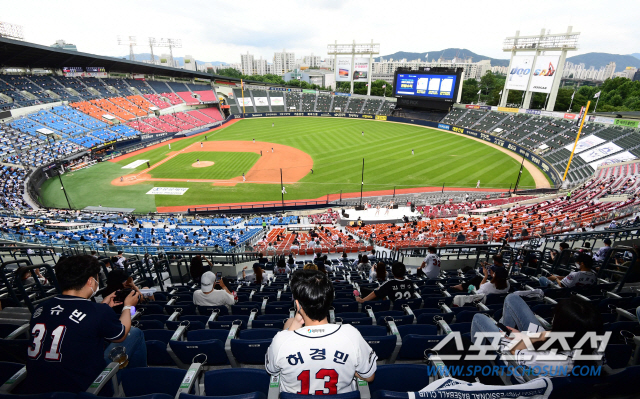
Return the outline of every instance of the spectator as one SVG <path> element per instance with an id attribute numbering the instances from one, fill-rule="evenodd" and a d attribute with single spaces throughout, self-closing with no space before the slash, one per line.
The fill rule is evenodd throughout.
<path id="1" fill-rule="evenodd" d="M 565 242 L 561 242 L 559 246 L 560 247 L 560 251 L 555 250 L 551 250 L 550 254 L 551 262 L 555 262 L 559 255 L 561 257 L 560 261 L 560 265 L 568 265 L 571 260 L 571 253 L 569 250 L 569 244 Z"/>
<path id="2" fill-rule="evenodd" d="M 274 272 L 276 274 L 287 274 L 291 273 L 291 269 L 290 269 L 285 260 L 284 257 L 280 257 L 277 262 Z"/>
<path id="3" fill-rule="evenodd" d="M 457 236 L 456 241 L 457 242 L 463 242 L 467 239 L 466 238 L 462 231 L 460 231 Z"/>
<path id="4" fill-rule="evenodd" d="M 611 250 L 611 239 L 607 238 L 603 240 L 603 241 L 605 245 L 606 246 L 602 247 L 593 255 L 593 259 L 596 261 L 604 261 Z"/>
<path id="5" fill-rule="evenodd" d="M 547 277 L 540 277 L 539 280 L 541 286 L 546 287 L 555 283 L 560 285 L 560 287 L 565 287 L 570 288 L 575 287 L 590 286 L 596 284 L 597 280 L 597 275 L 592 269 L 593 260 L 587 253 L 580 253 L 576 259 L 576 263 L 580 269 L 579 271 L 572 272 L 568 275 L 564 277 L 557 275 L 551 275 Z"/>
<path id="6" fill-rule="evenodd" d="M 374 283 L 372 282 L 377 282 L 382 285 L 387 280 L 387 276 L 386 265 L 384 262 L 380 261 L 373 266 L 371 268 L 369 276 L 369 282 Z"/>
<path id="7" fill-rule="evenodd" d="M 469 286 L 474 286 L 476 289 L 480 287 L 484 279 L 480 276 L 475 276 L 469 280 L 457 285 L 451 287 L 452 289 L 465 292 L 469 291 Z M 504 268 L 503 260 L 502 255 L 497 254 L 492 257 L 493 263 L 492 267 L 500 267 Z M 487 262 L 482 262 L 482 266 L 485 268 L 489 266 Z"/>
<path id="8" fill-rule="evenodd" d="M 318 270 L 318 266 L 316 264 L 308 263 L 307 265 L 306 263 L 303 269 L 304 270 L 312 270 L 316 271 Z"/>
<path id="9" fill-rule="evenodd" d="M 194 282 L 200 281 L 202 276 L 206 272 L 203 264 L 203 259 L 206 260 L 210 268 L 214 265 L 206 258 L 202 256 L 198 255 L 191 259 L 190 270 L 189 270 L 191 277 Z"/>
<path id="10" fill-rule="evenodd" d="M 20 276 L 23 285 L 35 284 L 35 280 L 33 275 L 37 276 L 40 283 L 43 284 L 47 284 L 47 279 L 43 276 L 38 268 L 32 270 L 32 272 L 28 271 L 26 266 L 19 266 L 15 272 L 15 276 Z"/>
<path id="11" fill-rule="evenodd" d="M 105 297 L 117 291 L 128 289 L 135 291 L 139 296 L 139 298 L 143 298 L 141 291 L 135 284 L 132 277 L 128 275 L 128 273 L 123 270 L 117 269 L 109 271 L 106 277 L 107 282 L 107 286 L 99 292 L 101 296 Z M 119 315 L 122 311 L 123 304 L 113 306 L 113 310 Z M 153 300 L 155 298 L 152 297 L 147 299 Z M 143 288 L 147 290 L 147 287 Z"/>
<path id="12" fill-rule="evenodd" d="M 245 271 L 248 267 L 246 266 L 243 268 L 242 273 L 242 279 L 243 279 L 247 282 L 253 282 L 259 285 L 261 285 L 263 281 L 265 272 L 265 270 L 261 268 L 260 264 L 254 264 L 253 267 L 253 272 L 255 272 L 251 275 L 246 275 Z"/>
<path id="13" fill-rule="evenodd" d="M 482 294 L 486 295 L 491 294 L 496 294 L 509 293 L 510 285 L 508 281 L 508 271 L 503 267 L 499 267 L 494 265 L 490 266 L 485 265 L 483 268 L 484 277 L 481 282 L 479 287 L 476 291 L 476 294 Z M 487 281 L 490 274 L 491 276 L 491 281 Z"/>
<path id="14" fill-rule="evenodd" d="M 142 331 L 136 328 L 131 328 L 131 310 L 138 302 L 138 296 L 134 291 L 124 299 L 124 308 L 119 318 L 110 308 L 118 304 L 114 302 L 115 293 L 105 296 L 101 304 L 89 301 L 99 290 L 98 274 L 100 267 L 95 258 L 86 255 L 69 257 L 59 262 L 55 268 L 56 278 L 63 293 L 38 306 L 32 316 L 30 324 L 30 330 L 33 338 L 28 350 L 27 371 L 27 378 L 22 384 L 29 393 L 67 392 L 76 393 L 85 391 L 107 364 L 109 352 L 116 346 L 124 346 L 129 359 L 129 367 L 146 367 L 146 348 Z M 105 341 L 113 342 L 105 350 Z"/>
<path id="15" fill-rule="evenodd" d="M 405 265 L 400 262 L 395 262 L 392 266 L 392 272 L 394 279 L 388 281 L 378 288 L 373 291 L 364 298 L 357 296 L 356 299 L 359 303 L 365 303 L 363 302 L 379 299 L 383 299 L 386 297 L 393 301 L 403 299 L 408 299 L 413 298 L 414 290 L 413 283 L 409 280 L 405 279 L 406 269 Z"/>
<path id="16" fill-rule="evenodd" d="M 193 299 L 194 304 L 200 306 L 216 306 L 233 305 L 235 302 L 234 296 L 229 290 L 225 284 L 223 278 L 217 279 L 216 275 L 212 272 L 208 271 L 201 276 L 201 289 L 194 292 Z"/>
<path id="17" fill-rule="evenodd" d="M 556 340 L 544 351 L 539 350 L 549 336 L 524 300 L 516 294 L 510 294 L 505 299 L 503 310 L 502 323 L 511 330 L 511 336 L 500 339 L 499 350 L 509 350 L 516 358 L 519 366 L 527 366 L 531 368 L 539 366 L 540 370 L 558 370 L 557 367 L 568 366 L 568 371 L 577 365 L 595 365 L 596 361 L 591 361 L 587 364 L 583 361 L 573 360 L 575 351 L 564 348 L 560 340 Z M 600 313 L 592 304 L 575 296 L 564 299 L 560 299 L 554 309 L 551 332 L 569 332 L 574 333 L 573 337 L 566 338 L 569 348 L 575 348 L 580 341 L 584 339 L 585 334 L 594 332 L 599 335 L 604 335 L 604 328 Z M 473 319 L 471 329 L 471 338 L 475 342 L 475 334 L 479 332 L 489 332 L 496 333 L 500 331 L 494 320 L 483 314 L 476 314 Z M 535 350 L 527 349 L 525 340 L 517 340 L 515 346 L 509 345 L 511 340 L 518 337 L 520 331 L 541 332 L 538 338 L 530 338 Z M 585 340 L 588 342 L 583 346 L 582 355 L 591 355 L 596 353 L 596 349 L 590 346 L 599 344 L 594 340 Z M 549 360 L 551 355 L 556 355 L 556 351 L 562 358 Z M 516 379 L 523 383 L 522 376 L 515 374 Z M 561 377 L 557 374 L 552 376 Z"/>
<path id="18" fill-rule="evenodd" d="M 360 271 L 367 271 L 370 269 L 371 265 L 369 262 L 368 257 L 367 255 L 363 255 L 360 259 L 359 264 L 358 262 L 357 269 Z"/>
<path id="19" fill-rule="evenodd" d="M 428 254 L 425 258 L 420 267 L 418 267 L 417 273 L 418 277 L 423 276 L 429 279 L 438 279 L 440 272 L 440 267 L 441 263 L 439 258 L 436 254 L 436 249 L 433 245 L 428 248 Z M 422 270 L 426 268 L 426 272 Z"/>
<path id="20" fill-rule="evenodd" d="M 296 311 L 295 317 L 288 319 L 283 330 L 275 336 L 267 352 L 265 363 L 266 372 L 280 376 L 280 392 L 297 393 L 305 395 L 314 394 L 324 394 L 333 395 L 357 391 L 357 377 L 371 383 L 375 376 L 377 356 L 355 328 L 347 324 L 341 325 L 329 324 L 327 319 L 334 297 L 334 288 L 326 275 L 316 271 L 304 270 L 295 272 L 291 280 L 291 290 Z"/>

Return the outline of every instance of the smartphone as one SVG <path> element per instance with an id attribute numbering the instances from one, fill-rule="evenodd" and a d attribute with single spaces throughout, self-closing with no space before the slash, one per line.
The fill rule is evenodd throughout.
<path id="1" fill-rule="evenodd" d="M 130 289 L 125 289 L 119 290 L 117 291 L 115 296 L 114 297 L 114 301 L 123 303 L 125 299 L 132 291 L 132 289 L 128 288 Z"/>
<path id="2" fill-rule="evenodd" d="M 506 337 L 509 337 L 511 333 L 511 330 L 510 330 L 503 324 L 499 322 L 496 323 L 496 324 L 499 329 L 504 332 Z"/>
<path id="3" fill-rule="evenodd" d="M 217 272 L 216 275 L 217 280 L 220 280 L 222 277 L 222 272 Z"/>

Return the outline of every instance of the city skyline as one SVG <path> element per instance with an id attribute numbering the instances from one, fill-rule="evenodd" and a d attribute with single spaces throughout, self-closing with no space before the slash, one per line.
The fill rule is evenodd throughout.
<path id="1" fill-rule="evenodd" d="M 491 9 L 481 3 L 462 1 L 439 4 L 419 2 L 404 2 L 390 7 L 387 2 L 373 1 L 366 3 L 368 10 L 391 11 L 388 18 L 364 18 L 367 11 L 362 9 L 362 2 L 326 0 L 311 4 L 286 2 L 264 3 L 250 0 L 242 5 L 251 13 L 239 13 L 221 2 L 191 1 L 190 7 L 178 8 L 166 0 L 158 0 L 157 7 L 149 8 L 137 3 L 113 1 L 114 10 L 127 10 L 110 19 L 96 18 L 95 11 L 80 7 L 62 8 L 42 1 L 25 0 L 4 9 L 3 21 L 24 26 L 26 41 L 48 45 L 60 39 L 76 45 L 79 51 L 111 56 L 122 56 L 128 49 L 117 45 L 116 35 L 138 36 L 143 43 L 148 36 L 181 38 L 184 46 L 174 56 L 192 55 L 197 59 L 230 63 L 240 62 L 238 55 L 248 52 L 271 62 L 274 53 L 284 48 L 298 55 L 314 54 L 326 59 L 326 47 L 336 39 L 340 42 L 367 42 L 372 39 L 381 44 L 381 55 L 392 54 L 397 51 L 423 51 L 430 48 L 471 48 L 488 57 L 504 59 L 509 57 L 502 50 L 502 40 L 520 30 L 523 35 L 535 35 L 543 27 L 557 33 L 563 31 L 570 25 L 581 34 L 579 50 L 574 53 L 603 52 L 626 54 L 638 53 L 634 39 L 640 32 L 632 13 L 604 12 L 597 1 L 567 1 L 560 4 L 547 4 L 543 7 L 518 7 L 517 3 L 505 8 Z M 425 15 L 429 21 L 429 30 L 425 34 L 423 25 L 407 23 L 403 15 Z M 635 1 L 618 1 L 616 9 L 636 6 Z M 74 23 L 56 24 L 52 33 L 51 21 L 71 18 Z M 145 52 L 149 47 L 141 43 L 134 51 Z M 488 23 L 483 14 L 500 23 Z M 451 18 L 428 18 L 439 15 Z"/>

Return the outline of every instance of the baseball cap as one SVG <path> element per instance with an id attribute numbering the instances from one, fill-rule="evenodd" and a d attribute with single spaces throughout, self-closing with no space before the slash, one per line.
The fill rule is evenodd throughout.
<path id="1" fill-rule="evenodd" d="M 503 267 L 494 265 L 490 267 L 490 270 L 493 271 L 498 278 L 502 278 L 506 279 L 508 277 L 508 273 L 506 269 Z"/>
<path id="2" fill-rule="evenodd" d="M 201 288 L 203 292 L 208 292 L 212 290 L 214 285 L 216 281 L 216 275 L 210 271 L 206 271 L 201 277 Z"/>

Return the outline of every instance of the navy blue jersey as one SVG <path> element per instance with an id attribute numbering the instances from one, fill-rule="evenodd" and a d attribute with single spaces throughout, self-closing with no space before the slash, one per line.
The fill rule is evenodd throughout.
<path id="1" fill-rule="evenodd" d="M 118 316 L 108 305 L 96 303 L 79 297 L 64 295 L 60 295 L 43 303 L 35 310 L 30 322 L 32 341 L 28 349 L 27 378 L 20 386 L 25 386 L 30 393 L 59 392 L 75 392 L 85 391 L 106 365 L 104 359 L 105 340 L 118 340 L 124 335 L 125 329 Z"/>

